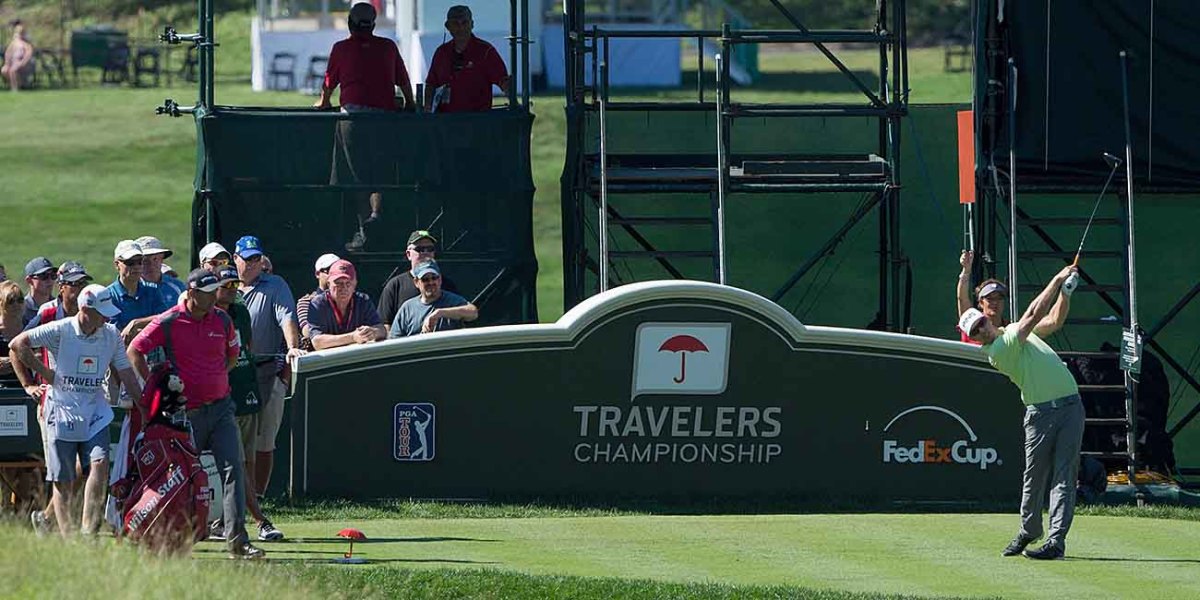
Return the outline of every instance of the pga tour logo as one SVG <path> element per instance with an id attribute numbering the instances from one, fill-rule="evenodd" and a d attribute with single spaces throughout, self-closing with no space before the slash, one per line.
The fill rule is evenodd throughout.
<path id="1" fill-rule="evenodd" d="M 883 429 L 884 434 L 900 419 L 915 413 L 928 412 L 943 413 L 957 422 L 965 432 L 967 439 L 959 439 L 949 443 L 932 438 L 915 440 L 900 441 L 884 438 L 883 447 L 883 463 L 957 464 L 971 465 L 986 471 L 990 465 L 1003 465 L 996 449 L 977 445 L 978 437 L 966 420 L 956 413 L 940 406 L 915 406 L 896 415 Z"/>
<path id="2" fill-rule="evenodd" d="M 430 403 L 397 403 L 394 408 L 394 460 L 405 462 L 420 462 L 433 460 L 435 453 L 435 406 Z"/>
<path id="3" fill-rule="evenodd" d="M 726 390 L 731 333 L 731 323 L 643 323 L 637 329 L 635 349 L 633 397 L 643 394 L 721 394 Z"/>

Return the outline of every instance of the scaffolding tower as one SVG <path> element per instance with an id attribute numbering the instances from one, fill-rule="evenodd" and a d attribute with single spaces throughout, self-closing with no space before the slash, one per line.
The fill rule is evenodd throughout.
<path id="1" fill-rule="evenodd" d="M 904 1 L 878 2 L 872 29 L 810 30 L 776 0 L 771 3 L 794 28 L 786 30 L 742 29 L 726 23 L 719 29 L 607 29 L 588 22 L 583 0 L 565 0 L 564 9 L 568 154 L 562 182 L 565 308 L 569 308 L 595 293 L 638 279 L 611 267 L 633 261 L 650 261 L 661 267 L 655 278 L 685 278 L 681 261 L 704 261 L 709 280 L 725 284 L 729 279 L 726 217 L 729 207 L 760 193 L 801 195 L 824 192 L 861 192 L 868 197 L 809 259 L 802 262 L 771 296 L 778 301 L 844 240 L 847 232 L 873 211 L 878 214 L 878 308 L 873 327 L 902 332 L 908 323 L 902 311 L 904 258 L 901 250 L 899 216 L 901 119 L 908 114 L 908 83 Z M 854 103 L 754 103 L 734 101 L 730 59 L 741 46 L 806 43 L 825 56 L 862 98 Z M 719 53 L 710 59 L 698 51 L 696 98 L 688 101 L 624 101 L 612 98 L 609 76 L 612 43 L 621 38 L 667 38 L 694 41 L 697 48 L 719 46 Z M 868 117 L 876 123 L 878 134 L 875 146 L 853 153 L 749 152 L 739 149 L 733 123 L 743 119 Z M 686 113 L 709 113 L 715 121 L 715 134 L 711 147 L 676 154 L 610 150 L 611 114 L 638 112 L 653 116 Z M 665 214 L 627 214 L 614 209 L 609 197 L 626 194 L 672 196 L 690 202 L 696 210 L 669 211 Z M 830 44 L 868 44 L 878 51 L 879 82 L 873 90 L 836 55 Z M 686 247 L 664 247 L 651 242 L 646 232 L 665 228 L 684 232 L 672 239 L 688 241 Z M 706 60 L 716 61 L 715 94 L 706 93 L 704 78 Z M 613 249 L 609 242 L 616 229 L 635 242 L 631 249 Z"/>

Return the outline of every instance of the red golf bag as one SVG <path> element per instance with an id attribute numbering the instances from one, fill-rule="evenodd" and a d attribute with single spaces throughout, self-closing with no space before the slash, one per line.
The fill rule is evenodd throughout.
<path id="1" fill-rule="evenodd" d="M 207 521 L 211 499 L 208 478 L 191 439 L 190 428 L 172 422 L 172 416 L 183 410 L 182 383 L 168 364 L 160 364 L 154 368 L 144 387 L 143 395 L 131 414 L 130 439 L 134 440 L 128 459 L 126 476 L 112 485 L 111 491 L 121 509 L 123 534 L 156 550 L 169 552 L 186 550 L 207 536 Z"/>

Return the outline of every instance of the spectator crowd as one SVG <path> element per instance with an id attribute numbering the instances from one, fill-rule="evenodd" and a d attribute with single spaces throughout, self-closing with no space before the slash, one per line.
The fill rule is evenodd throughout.
<path id="1" fill-rule="evenodd" d="M 359 286 L 355 264 L 332 253 L 319 255 L 313 265 L 315 288 L 295 301 L 290 283 L 271 271 L 262 241 L 252 234 L 239 238 L 231 251 L 215 241 L 199 249 L 196 268 L 181 280 L 165 261 L 175 253 L 152 235 L 115 244 L 110 284 L 93 283 L 101 274 L 72 259 L 59 264 L 41 255 L 24 265 L 23 284 L 11 280 L 0 264 L 0 378 L 17 382 L 36 402 L 52 499 L 29 517 L 38 532 L 95 535 L 106 521 L 120 530 L 120 511 L 107 490 L 124 475 L 125 455 L 130 449 L 128 416 L 113 456 L 109 456 L 108 425 L 115 419 L 113 407 L 132 408 L 155 363 L 170 364 L 183 382 L 187 417 L 197 449 L 212 452 L 223 485 L 222 519 L 212 524 L 209 537 L 226 540 L 231 558 L 256 558 L 264 555 L 247 534 L 246 514 L 255 521 L 258 541 L 278 541 L 285 537 L 262 511 L 261 500 L 267 489 L 291 375 L 288 360 L 307 352 L 460 328 L 478 317 L 478 308 L 461 296 L 436 261 L 437 238 L 429 231 L 419 230 L 409 235 L 403 269 L 383 285 L 384 312 Z M 82 515 L 75 501 L 82 496 Z"/>

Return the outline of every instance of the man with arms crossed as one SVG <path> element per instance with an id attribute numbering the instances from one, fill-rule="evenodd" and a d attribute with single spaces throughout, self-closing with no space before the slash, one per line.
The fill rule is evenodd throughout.
<path id="1" fill-rule="evenodd" d="M 425 261 L 416 265 L 412 271 L 412 276 L 420 292 L 419 296 L 410 299 L 402 305 L 391 326 L 389 337 L 395 338 L 462 328 L 464 323 L 478 319 L 478 308 L 461 296 L 441 290 L 441 275 L 436 261 Z"/>
<path id="2" fill-rule="evenodd" d="M 1002 552 L 1005 557 L 1022 553 L 1029 558 L 1045 560 L 1062 559 L 1065 553 L 1065 541 L 1073 516 L 1079 459 L 1085 415 L 1076 382 L 1060 358 L 1035 332 L 1035 328 L 1047 315 L 1061 294 L 1070 296 L 1078 282 L 1075 266 L 1068 266 L 1058 273 L 1030 304 L 1020 320 L 1000 329 L 982 312 L 972 307 L 960 316 L 959 329 L 981 344 L 991 364 L 1017 385 L 1026 408 L 1024 420 L 1026 462 L 1020 511 L 1022 523 L 1018 535 Z M 1026 546 L 1043 535 L 1042 510 L 1048 484 L 1050 487 L 1050 530 L 1044 545 L 1034 550 L 1025 550 Z"/>
<path id="3" fill-rule="evenodd" d="M 402 304 L 409 299 L 418 296 L 420 293 L 415 284 L 411 272 L 420 262 L 435 260 L 438 240 L 428 230 L 415 230 L 409 236 L 406 247 L 405 256 L 409 262 L 408 268 L 389 278 L 385 284 L 380 295 L 378 307 L 381 321 L 390 326 Z M 441 290 L 458 293 L 457 285 L 450 277 L 442 275 Z"/>
<path id="4" fill-rule="evenodd" d="M 309 329 L 314 347 L 319 350 L 357 344 L 364 344 L 386 339 L 387 332 L 379 317 L 374 304 L 367 295 L 356 290 L 357 285 L 356 270 L 350 262 L 343 259 L 335 262 L 329 269 L 328 290 L 312 298 L 309 316 Z"/>
<path id="5" fill-rule="evenodd" d="M 104 376 L 110 366 L 115 367 L 121 381 L 131 393 L 141 394 L 141 387 L 127 359 L 119 332 L 107 321 L 121 312 L 114 304 L 111 292 L 102 285 L 88 285 L 78 296 L 79 311 L 74 317 L 55 321 L 22 333 L 10 343 L 10 356 L 38 374 L 50 386 L 44 408 L 47 430 L 47 480 L 53 483 L 53 506 L 60 532 L 65 538 L 71 531 L 69 511 L 75 475 L 76 456 L 91 466 L 84 490 L 82 533 L 94 536 L 100 526 L 108 478 L 108 424 L 113 420 L 113 411 L 104 398 Z M 40 397 L 45 387 L 34 383 L 24 369 L 15 369 L 26 392 L 34 398 Z M 53 356 L 55 368 L 51 369 L 33 353 L 33 348 L 47 348 Z"/>

